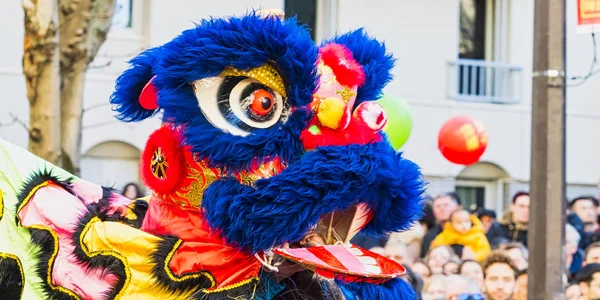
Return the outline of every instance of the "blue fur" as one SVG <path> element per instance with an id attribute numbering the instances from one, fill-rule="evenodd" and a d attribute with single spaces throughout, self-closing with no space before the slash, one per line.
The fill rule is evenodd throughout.
<path id="1" fill-rule="evenodd" d="M 299 136 L 310 118 L 306 111 L 294 112 L 285 124 L 279 123 L 269 129 L 255 130 L 246 138 L 225 133 L 208 122 L 199 110 L 198 101 L 216 101 L 212 99 L 198 99 L 189 83 L 202 78 L 217 76 L 228 66 L 246 70 L 271 62 L 279 71 L 286 85 L 287 103 L 292 107 L 305 106 L 311 102 L 318 80 L 315 68 L 318 50 L 305 28 L 297 24 L 295 18 L 284 21 L 274 18 L 263 19 L 253 13 L 241 18 L 203 20 L 196 28 L 184 31 L 181 35 L 165 45 L 145 52 L 132 60 L 133 66 L 119 77 L 116 90 L 111 101 L 116 104 L 120 119 L 128 121 L 138 121 L 150 116 L 155 112 L 144 110 L 138 103 L 139 93 L 148 80 L 155 74 L 154 84 L 158 90 L 158 103 L 163 112 L 164 121 L 186 126 L 184 143 L 191 146 L 197 156 L 208 159 L 211 165 L 232 172 L 248 169 L 255 159 L 261 162 L 277 157 L 285 162 L 298 159 L 303 152 Z"/>
<path id="2" fill-rule="evenodd" d="M 366 80 L 358 89 L 355 107 L 364 101 L 377 100 L 382 96 L 382 90 L 392 79 L 391 69 L 394 67 L 395 60 L 391 54 L 387 53 L 384 43 L 380 42 L 375 39 L 368 36 L 363 29 L 359 29 L 336 37 L 324 43 L 325 44 L 332 42 L 344 45 L 352 51 L 354 57 L 364 68 Z"/>
<path id="3" fill-rule="evenodd" d="M 138 99 L 141 90 L 153 75 L 157 76 L 155 83 L 158 91 L 160 109 L 164 110 L 166 119 L 180 123 L 184 123 L 194 118 L 197 112 L 197 101 L 188 84 L 198 79 L 219 75 L 228 65 L 247 70 L 268 63 L 273 63 L 284 79 L 288 101 L 291 106 L 304 106 L 310 102 L 318 81 L 315 67 L 318 51 L 305 27 L 299 26 L 294 18 L 284 21 L 274 18 L 263 19 L 253 13 L 241 18 L 216 19 L 204 20 L 195 28 L 185 31 L 172 41 L 160 47 L 149 49 L 131 60 L 132 67 L 126 71 L 118 78 L 115 92 L 111 97 L 111 103 L 115 104 L 119 119 L 126 121 L 139 121 L 151 116 L 156 112 L 143 109 L 139 104 Z"/>
<path id="4" fill-rule="evenodd" d="M 120 75 L 116 81 L 116 85 L 115 90 L 111 96 L 110 100 L 111 104 L 115 105 L 114 109 L 117 111 L 117 118 L 126 122 L 136 122 L 147 118 L 155 114 L 158 110 L 145 110 L 139 103 L 139 96 L 143 88 L 153 76 L 153 67 L 157 60 L 160 53 L 160 48 L 152 48 L 141 53 L 130 61 L 131 67 Z"/>
<path id="5" fill-rule="evenodd" d="M 249 169 L 253 161 L 263 163 L 276 156 L 283 162 L 290 162 L 298 160 L 304 152 L 302 143 L 299 138 L 300 131 L 305 128 L 311 114 L 307 109 L 299 109 L 292 113 L 284 124 L 278 124 L 268 129 L 255 130 L 248 137 L 239 137 L 224 133 L 219 129 L 214 127 L 200 115 L 190 122 L 189 126 L 184 133 L 186 143 L 192 146 L 192 151 L 202 157 L 208 157 L 212 166 L 223 168 L 226 172 L 236 172 Z"/>
<path id="6" fill-rule="evenodd" d="M 423 189 L 422 176 L 417 166 L 394 151 L 389 144 L 383 142 L 374 144 L 324 147 L 307 153 L 298 161 L 276 176 L 256 181 L 255 187 L 240 184 L 236 179 L 223 179 L 212 183 L 204 193 L 202 205 L 206 212 L 206 219 L 213 228 L 219 228 L 228 242 L 250 251 L 255 252 L 268 249 L 276 245 L 301 239 L 311 226 L 316 224 L 321 215 L 333 211 L 346 209 L 357 201 L 366 202 L 374 212 L 374 218 L 365 228 L 370 234 L 382 235 L 392 231 L 407 229 L 418 218 L 420 211 L 419 203 Z"/>
<path id="7" fill-rule="evenodd" d="M 283 21 L 276 18 L 263 19 L 253 13 L 242 18 L 212 19 L 202 21 L 196 28 L 184 31 L 181 35 L 165 45 L 157 67 L 157 85 L 159 89 L 159 104 L 168 111 L 171 104 L 181 100 L 171 96 L 172 91 L 181 88 L 190 88 L 187 84 L 198 79 L 215 76 L 219 74 L 228 66 L 246 70 L 272 62 L 284 79 L 289 104 L 293 106 L 304 106 L 312 101 L 312 95 L 316 88 L 317 78 L 315 67 L 318 51 L 305 28 L 298 25 L 294 18 Z"/>
<path id="8" fill-rule="evenodd" d="M 399 300 L 414 300 L 419 299 L 419 297 L 409 283 L 399 278 L 395 278 L 380 285 L 365 283 L 351 283 L 336 281 L 336 282 L 341 289 L 346 299 L 347 300 L 388 299 Z"/>

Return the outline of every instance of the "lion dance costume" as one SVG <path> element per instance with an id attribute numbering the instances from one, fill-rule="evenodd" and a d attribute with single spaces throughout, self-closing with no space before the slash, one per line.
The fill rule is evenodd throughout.
<path id="1" fill-rule="evenodd" d="M 382 44 L 359 30 L 335 37 L 318 46 L 295 20 L 252 12 L 246 16 L 206 20 L 166 44 L 145 51 L 131 61 L 131 67 L 118 78 L 111 102 L 123 122 L 137 122 L 161 112 L 163 125 L 150 136 L 141 157 L 141 176 L 153 195 L 146 199 L 128 200 L 107 187 L 86 182 L 5 141 L 0 141 L 0 299 L 294 299 L 308 279 L 318 299 L 417 299 L 411 287 L 402 279 L 404 267 L 386 258 L 351 244 L 350 239 L 360 230 L 378 236 L 408 228 L 419 216 L 424 183 L 418 167 L 394 151 L 381 130 L 387 121 L 384 109 L 376 103 L 390 77 L 394 61 Z"/>

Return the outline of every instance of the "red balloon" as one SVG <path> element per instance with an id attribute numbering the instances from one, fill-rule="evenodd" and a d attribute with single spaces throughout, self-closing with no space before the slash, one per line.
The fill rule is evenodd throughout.
<path id="1" fill-rule="evenodd" d="M 467 116 L 457 116 L 447 121 L 440 130 L 438 138 L 438 146 L 443 156 L 449 161 L 457 164 L 468 165 L 472 164 L 478 161 L 484 152 L 487 146 L 487 132 L 482 123 Z"/>

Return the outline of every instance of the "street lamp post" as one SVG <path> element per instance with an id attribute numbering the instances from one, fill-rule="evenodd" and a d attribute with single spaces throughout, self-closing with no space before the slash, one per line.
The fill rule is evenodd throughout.
<path id="1" fill-rule="evenodd" d="M 565 269 L 564 257 L 565 213 L 565 70 L 565 0 L 535 0 L 534 32 L 534 48 L 532 114 L 532 131 L 530 193 L 531 199 L 528 244 L 530 253 L 528 275 L 528 299 L 565 299 L 563 276 Z"/>

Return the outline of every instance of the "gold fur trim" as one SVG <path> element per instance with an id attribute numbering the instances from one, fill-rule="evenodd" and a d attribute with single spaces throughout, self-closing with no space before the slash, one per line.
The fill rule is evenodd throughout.
<path id="1" fill-rule="evenodd" d="M 258 281 L 259 280 L 256 276 L 251 278 L 247 279 L 234 284 L 229 285 L 219 288 L 211 290 L 205 289 L 202 290 L 202 292 L 207 293 L 214 293 L 226 291 L 234 289 L 251 283 L 254 281 Z M 255 287 L 256 289 L 256 285 L 255 283 Z"/>

